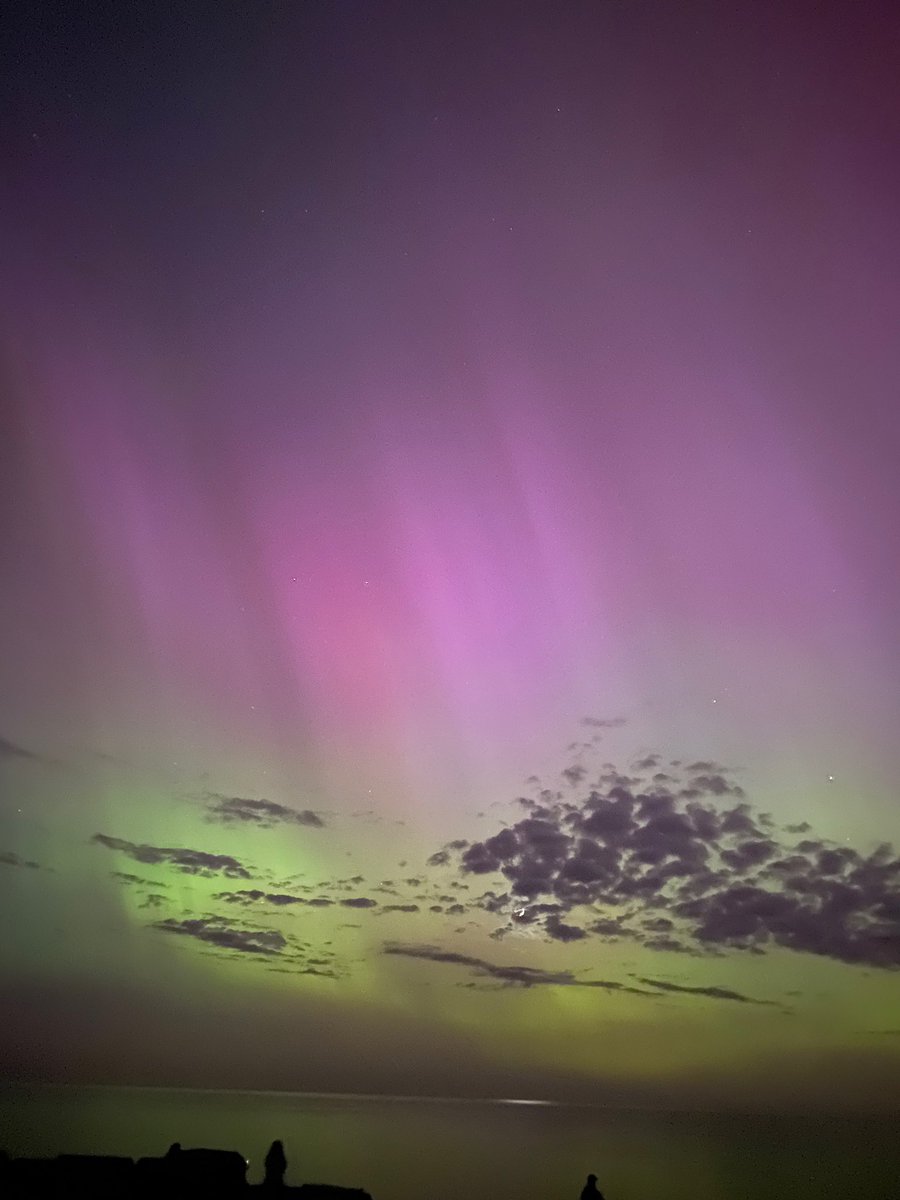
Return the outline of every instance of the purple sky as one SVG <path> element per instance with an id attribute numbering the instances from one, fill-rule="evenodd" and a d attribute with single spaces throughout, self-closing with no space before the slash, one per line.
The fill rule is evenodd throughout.
<path id="1" fill-rule="evenodd" d="M 288 876 L 295 854 L 329 878 L 388 870 L 390 855 L 417 870 L 446 841 L 487 836 L 475 814 L 515 799 L 527 777 L 562 771 L 587 714 L 619 719 L 604 750 L 621 769 L 642 754 L 726 764 L 759 811 L 865 854 L 900 837 L 898 464 L 900 345 L 898 17 L 889 4 L 582 3 L 228 5 L 12 6 L 0 198 L 3 406 L 0 434 L 0 627 L 2 768 L 13 779 L 0 805 L 1 851 L 55 868 L 59 905 L 121 908 L 128 930 L 147 921 L 107 887 L 110 860 L 89 841 L 97 832 L 132 846 L 198 847 L 243 858 L 238 840 L 212 846 L 195 806 L 209 791 L 337 815 L 344 833 L 270 831 L 265 869 Z M 52 940 L 52 903 L 35 904 L 9 860 L 34 937 L 5 947 L 16 979 L 62 1001 L 74 968 Z M 868 998 L 848 1007 L 858 971 L 844 961 L 829 984 L 846 1039 L 885 1025 L 893 976 L 880 968 Z M 361 927 L 359 953 L 376 979 L 347 981 L 348 995 L 406 996 L 382 950 L 389 929 Z M 435 917 L 413 940 L 484 963 L 498 947 Z M 690 966 L 692 987 L 748 986 L 749 957 Z M 114 938 L 86 975 L 142 977 Z M 213 898 L 186 894 L 162 921 L 209 920 Z M 542 969 L 563 969 L 553 934 L 524 946 Z M 803 988 L 801 951 L 778 977 Z M 803 1026 L 811 1046 L 827 1023 L 825 1008 Z M 658 970 L 677 983 L 687 966 L 674 954 Z M 71 891 L 59 880 L 71 852 Z M 175 994 L 180 966 L 163 968 Z"/>

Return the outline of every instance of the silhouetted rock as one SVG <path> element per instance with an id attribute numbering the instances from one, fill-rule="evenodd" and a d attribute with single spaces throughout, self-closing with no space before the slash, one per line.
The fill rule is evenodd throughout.
<path id="1" fill-rule="evenodd" d="M 41 1196 L 47 1195 L 56 1190 L 57 1167 L 55 1159 L 27 1158 L 13 1159 L 8 1170 L 9 1191 L 14 1196 L 36 1195 Z"/>
<path id="2" fill-rule="evenodd" d="M 182 1194 L 199 1194 L 208 1192 L 225 1193 L 246 1189 L 247 1160 L 235 1151 L 202 1148 L 183 1149 L 179 1143 L 174 1143 L 163 1158 L 140 1158 L 135 1166 L 136 1182 L 145 1194 L 157 1191 L 172 1191 Z"/>
<path id="3" fill-rule="evenodd" d="M 282 1142 L 278 1140 L 274 1140 L 264 1160 L 265 1169 L 264 1184 L 268 1187 L 284 1187 L 284 1177 L 287 1166 L 287 1162 Z"/>
<path id="4" fill-rule="evenodd" d="M 25 1158 L 13 1160 L 6 1171 L 7 1191 L 14 1197 L 90 1196 L 92 1200 L 111 1200 L 133 1192 L 136 1184 L 135 1165 L 130 1158 L 109 1156 L 61 1155 L 53 1159 Z"/>
<path id="5" fill-rule="evenodd" d="M 215 1200 L 238 1195 L 246 1196 L 251 1189 L 247 1182 L 247 1161 L 238 1152 L 205 1148 L 183 1149 L 179 1143 L 174 1143 L 163 1157 L 141 1157 L 137 1162 L 125 1157 L 77 1155 L 61 1155 L 56 1158 L 23 1158 L 11 1160 L 0 1150 L 0 1197 L 4 1200 L 72 1200 L 83 1197 L 87 1200 Z M 266 1155 L 264 1181 L 260 1188 L 266 1191 L 278 1190 L 290 1200 L 373 1200 L 364 1189 L 314 1183 L 295 1187 L 284 1186 L 284 1175 L 287 1165 L 283 1144 L 275 1140 Z"/>
<path id="6" fill-rule="evenodd" d="M 94 1197 L 117 1196 L 134 1185 L 134 1164 L 131 1158 L 111 1156 L 61 1155 L 56 1158 L 57 1174 L 75 1194 L 88 1194 Z"/>
<path id="7" fill-rule="evenodd" d="M 166 1158 L 156 1157 L 140 1157 L 135 1164 L 135 1176 L 138 1189 L 143 1193 L 160 1192 L 171 1187 L 171 1165 Z"/>

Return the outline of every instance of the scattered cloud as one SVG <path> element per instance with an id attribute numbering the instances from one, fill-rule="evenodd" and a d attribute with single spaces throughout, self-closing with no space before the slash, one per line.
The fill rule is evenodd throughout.
<path id="1" fill-rule="evenodd" d="M 236 823 L 251 824 L 268 829 L 280 824 L 291 824 L 315 828 L 324 828 L 324 822 L 318 814 L 311 810 L 297 810 L 269 800 L 248 798 L 211 793 L 207 796 L 205 804 L 208 821 L 223 824 L 232 824 Z"/>
<path id="2" fill-rule="evenodd" d="M 53 761 L 16 743 L 0 735 L 0 760 L 7 759 L 15 759 L 39 763 L 47 763 Z"/>
<path id="3" fill-rule="evenodd" d="M 650 987 L 667 992 L 691 995 L 755 1005 L 782 1007 L 774 1001 L 754 999 L 731 989 L 714 986 L 690 986 L 646 978 L 639 980 Z"/>
<path id="4" fill-rule="evenodd" d="M 623 773 L 610 761 L 590 770 L 580 759 L 562 772 L 563 786 L 547 788 L 535 777 L 531 796 L 516 798 L 513 818 L 478 839 L 457 838 L 442 845 L 427 861 L 436 872 L 367 884 L 362 876 L 289 884 L 289 890 L 248 887 L 216 893 L 216 899 L 232 907 L 374 909 L 380 914 L 490 915 L 500 922 L 489 936 L 541 937 L 566 945 L 629 940 L 655 951 L 715 960 L 730 952 L 763 955 L 773 946 L 828 957 L 839 962 L 889 969 L 900 969 L 900 858 L 887 843 L 868 854 L 818 837 L 806 821 L 779 828 L 769 814 L 755 809 L 731 771 L 714 760 L 679 761 L 644 752 Z M 585 979 L 582 973 L 500 965 L 437 947 L 394 942 L 384 952 L 468 969 L 478 986 L 578 986 L 661 996 L 676 994 L 750 1005 L 774 1005 L 722 986 L 694 986 L 642 977 L 637 988 L 622 982 Z M 97 833 L 92 840 L 141 864 L 168 866 L 185 874 L 250 880 L 251 870 L 237 858 L 195 849 L 152 846 Z M 249 931 L 221 916 L 157 922 L 157 927 L 227 949 L 267 955 L 282 954 L 267 930 Z M 211 819 L 269 827 L 281 823 L 322 826 L 319 816 L 266 801 L 211 795 L 207 804 Z M 161 906 L 163 885 L 126 872 L 115 873 L 120 880 L 149 888 L 144 907 Z M 0 864 L 31 866 L 9 851 Z M 615 728 L 623 721 L 594 722 L 597 729 Z M 392 901 L 382 905 L 370 895 L 379 892 Z"/>
<path id="5" fill-rule="evenodd" d="M 110 877 L 125 883 L 142 886 L 150 886 L 156 888 L 165 888 L 169 886 L 166 883 L 154 880 L 150 880 L 132 873 L 115 871 L 110 873 Z"/>
<path id="6" fill-rule="evenodd" d="M 301 905 L 309 903 L 306 899 L 285 893 L 272 893 L 263 891 L 259 889 L 245 889 L 236 891 L 228 891 L 216 893 L 214 897 L 227 903 L 246 906 L 259 902 L 263 902 L 276 907 L 284 907 L 294 905 Z"/>
<path id="7" fill-rule="evenodd" d="M 567 924 L 561 921 L 558 915 L 553 914 L 548 917 L 544 926 L 545 930 L 551 939 L 566 942 L 578 941 L 588 936 L 586 931 L 580 927 Z"/>
<path id="8" fill-rule="evenodd" d="M 450 951 L 431 945 L 419 945 L 391 942 L 383 946 L 383 954 L 420 959 L 427 961 L 467 967 L 477 976 L 497 981 L 503 986 L 529 988 L 537 986 L 575 986 L 644 995 L 654 994 L 639 988 L 614 981 L 578 979 L 571 971 L 549 971 L 534 967 L 514 965 L 506 966 L 495 965 L 479 958 Z"/>
<path id="9" fill-rule="evenodd" d="M 94 843 L 124 854 L 133 860 L 146 865 L 168 865 L 185 874 L 212 877 L 219 874 L 229 878 L 251 878 L 249 870 L 233 857 L 194 849 L 161 847 L 135 843 L 97 832 L 90 841 Z"/>
<path id="10" fill-rule="evenodd" d="M 477 977 L 497 981 L 501 986 L 528 988 L 540 986 L 582 987 L 658 998 L 675 993 L 704 997 L 711 999 L 782 1008 L 777 1002 L 754 999 L 728 988 L 713 986 L 688 986 L 646 978 L 637 981 L 645 987 L 637 987 L 617 981 L 584 979 L 570 971 L 552 971 L 518 965 L 508 966 L 496 965 L 476 957 L 442 949 L 433 945 L 421 945 L 391 942 L 383 946 L 383 953 L 443 964 L 466 967 Z"/>
<path id="11" fill-rule="evenodd" d="M 661 761 L 659 756 L 655 754 L 651 754 L 642 757 L 633 763 L 633 769 L 639 771 L 656 771 L 659 766 Z"/>
<path id="12" fill-rule="evenodd" d="M 10 851 L 0 851 L 0 865 L 15 867 L 20 867 L 34 869 L 40 869 L 40 864 L 35 861 L 22 859 L 17 853 Z"/>
<path id="13" fill-rule="evenodd" d="M 177 919 L 169 918 L 154 923 L 154 928 L 166 932 L 192 938 L 222 949 L 257 955 L 271 956 L 281 954 L 287 944 L 286 938 L 276 930 L 249 930 L 230 927 L 221 917 Z"/>
<path id="14" fill-rule="evenodd" d="M 562 773 L 581 793 L 540 788 L 535 798 L 520 797 L 516 803 L 527 815 L 487 837 L 444 844 L 427 862 L 463 879 L 480 876 L 504 879 L 506 891 L 487 890 L 470 905 L 506 919 L 499 935 L 527 924 L 555 941 L 584 941 L 589 935 L 636 940 L 653 950 L 711 956 L 734 950 L 759 955 L 775 946 L 849 963 L 900 970 L 900 856 L 886 843 L 869 854 L 813 837 L 806 822 L 778 829 L 770 814 L 756 811 L 727 768 L 713 760 L 673 761 L 660 773 L 661 756 L 648 753 L 631 765 L 636 774 L 622 775 L 612 763 L 602 763 L 594 779 L 580 767 Z M 566 919 L 576 909 L 584 913 L 576 923 Z"/>

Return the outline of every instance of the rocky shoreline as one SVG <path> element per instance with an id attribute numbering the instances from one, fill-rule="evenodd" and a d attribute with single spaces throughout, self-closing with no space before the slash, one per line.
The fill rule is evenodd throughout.
<path id="1" fill-rule="evenodd" d="M 12 1200 L 30 1200 L 34 1197 L 89 1197 L 93 1200 L 110 1200 L 124 1196 L 149 1199 L 161 1196 L 168 1198 L 244 1195 L 248 1193 L 294 1197 L 298 1200 L 373 1200 L 365 1189 L 312 1182 L 292 1187 L 282 1182 L 287 1162 L 282 1159 L 274 1172 L 267 1156 L 265 1181 L 251 1184 L 247 1179 L 248 1161 L 237 1151 L 200 1148 L 184 1150 L 176 1143 L 165 1156 L 134 1159 L 122 1156 L 82 1155 L 63 1154 L 52 1158 L 10 1158 L 0 1152 L 0 1193 Z"/>

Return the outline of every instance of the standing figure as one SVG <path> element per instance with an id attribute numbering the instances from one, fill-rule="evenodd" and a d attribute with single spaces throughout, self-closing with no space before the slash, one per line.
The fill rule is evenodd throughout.
<path id="1" fill-rule="evenodd" d="M 264 1159 L 265 1168 L 264 1185 L 272 1187 L 283 1187 L 287 1162 L 282 1142 L 278 1140 L 274 1140 Z"/>
<path id="2" fill-rule="evenodd" d="M 597 1185 L 597 1176 L 594 1174 L 589 1174 L 580 1196 L 580 1200 L 605 1200 Z"/>

